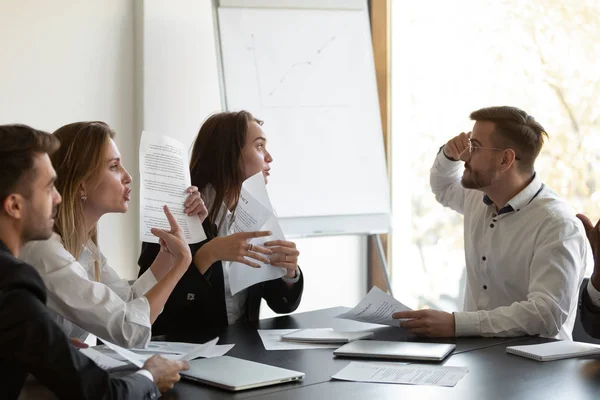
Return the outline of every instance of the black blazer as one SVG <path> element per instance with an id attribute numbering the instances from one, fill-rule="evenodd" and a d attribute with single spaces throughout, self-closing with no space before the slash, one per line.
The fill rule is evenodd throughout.
<path id="1" fill-rule="evenodd" d="M 587 290 L 588 289 L 584 287 L 581 292 L 580 313 L 582 326 L 589 335 L 595 338 L 600 338 L 600 308 L 593 305 Z M 583 281 L 587 283 L 587 280 Z"/>
<path id="2" fill-rule="evenodd" d="M 39 274 L 33 267 L 15 258 L 0 240 L 0 390 L 2 399 L 17 399 L 24 384 L 27 374 L 31 374 L 57 396 L 62 399 L 146 399 L 157 398 L 160 394 L 155 384 L 139 373 L 120 378 L 112 377 L 72 346 L 70 341 L 51 317 L 45 305 L 46 297 L 46 290 Z"/>
<path id="3" fill-rule="evenodd" d="M 203 276 L 192 262 L 192 263 L 171 294 L 162 312 L 151 327 L 153 335 L 168 335 L 195 334 L 209 329 L 217 332 L 228 325 L 225 301 L 224 282 L 222 265 L 220 260 L 211 266 Z M 258 321 L 261 299 L 264 298 L 271 309 L 277 313 L 290 313 L 297 309 L 300 302 L 303 290 L 303 274 L 300 274 L 299 281 L 290 288 L 281 278 L 257 284 L 248 288 L 248 297 L 243 321 Z M 143 274 L 151 265 L 161 249 L 158 244 L 144 242 L 138 262 L 140 269 L 139 275 Z M 190 245 L 191 253 L 195 254 L 206 241 Z"/>

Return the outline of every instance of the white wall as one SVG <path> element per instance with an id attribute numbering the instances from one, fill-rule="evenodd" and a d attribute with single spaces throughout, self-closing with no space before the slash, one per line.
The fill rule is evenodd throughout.
<path id="1" fill-rule="evenodd" d="M 133 197 L 128 215 L 106 215 L 100 223 L 100 245 L 111 264 L 124 277 L 131 278 L 137 274 L 136 260 L 139 253 L 138 226 L 138 142 L 143 120 L 147 128 L 160 131 L 164 129 L 188 144 L 206 116 L 220 107 L 214 44 L 214 30 L 210 0 L 180 0 L 174 1 L 153 0 L 149 3 L 165 8 L 155 16 L 162 19 L 171 39 L 183 34 L 189 35 L 187 45 L 195 47 L 193 54 L 186 47 L 165 45 L 163 61 L 190 55 L 194 68 L 181 62 L 166 65 L 172 70 L 170 85 L 156 81 L 153 86 L 143 85 L 142 66 L 136 64 L 136 52 L 140 51 L 141 38 L 134 33 L 136 19 L 134 6 L 140 7 L 141 0 L 137 4 L 132 0 L 55 0 L 51 2 L 28 0 L 1 0 L 0 5 L 0 123 L 22 122 L 50 132 L 69 122 L 88 120 L 103 120 L 117 131 L 117 141 L 125 163 L 134 178 Z M 366 266 L 365 238 L 348 236 L 296 240 L 301 253 L 300 262 L 305 274 L 305 291 L 299 311 L 303 311 L 339 305 L 354 305 L 365 292 Z M 151 115 L 143 111 L 151 102 L 182 110 L 177 118 L 164 112 Z M 271 315 L 267 307 L 263 307 L 262 317 Z M 179 18 L 185 18 L 187 24 L 180 24 Z M 147 80 L 161 78 L 144 75 Z M 144 94 L 138 86 L 147 87 Z"/>
<path id="2" fill-rule="evenodd" d="M 367 271 L 367 249 L 365 236 L 338 236 L 336 237 L 324 237 L 297 239 L 295 241 L 300 252 L 299 263 L 304 275 L 304 289 L 302 301 L 296 312 L 301 312 L 339 306 L 354 307 L 366 293 Z M 276 316 L 264 301 L 261 307 L 260 319 Z"/>
<path id="3" fill-rule="evenodd" d="M 210 0 L 145 0 L 142 7 L 143 23 L 143 32 L 140 45 L 143 49 L 142 88 L 143 108 L 142 113 L 143 129 L 173 137 L 190 147 L 203 121 L 208 115 L 222 110 L 212 5 Z"/>
<path id="4" fill-rule="evenodd" d="M 134 116 L 134 75 L 133 0 L 54 0 L 50 2 L 30 0 L 1 0 L 0 5 L 0 123 L 21 122 L 50 132 L 67 123 L 86 120 L 101 120 L 107 122 L 117 133 L 117 142 L 125 164 L 135 178 L 137 177 L 137 133 Z M 102 219 L 100 228 L 102 248 L 118 271 L 128 277 L 135 275 L 134 265 L 139 249 L 137 238 L 137 202 L 133 200 L 128 215 L 110 215 Z M 133 197 L 137 196 L 137 186 L 133 184 Z"/>

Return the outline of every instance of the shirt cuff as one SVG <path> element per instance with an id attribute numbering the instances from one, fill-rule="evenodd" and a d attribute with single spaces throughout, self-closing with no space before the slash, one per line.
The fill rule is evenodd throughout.
<path id="1" fill-rule="evenodd" d="M 592 280 L 588 281 L 587 289 L 592 305 L 597 306 L 595 307 L 600 307 L 600 291 L 595 288 L 592 283 L 591 281 Z"/>
<path id="2" fill-rule="evenodd" d="M 154 382 L 154 378 L 153 376 L 149 371 L 144 369 L 141 369 L 137 371 L 134 373 L 142 375 L 149 379 L 151 382 L 156 383 Z"/>
<path id="3" fill-rule="evenodd" d="M 284 275 L 282 278 L 283 281 L 287 283 L 293 284 L 298 282 L 299 281 L 301 272 L 299 268 L 297 268 L 296 271 L 296 276 L 293 278 L 289 278 Z"/>
<path id="4" fill-rule="evenodd" d="M 481 324 L 480 317 L 478 312 L 454 312 L 455 324 L 455 336 L 481 336 Z"/>
<path id="5" fill-rule="evenodd" d="M 136 296 L 137 297 L 143 296 L 147 292 L 157 283 L 156 279 L 150 268 L 140 276 L 133 284 L 133 289 Z"/>
<path id="6" fill-rule="evenodd" d="M 128 324 L 120 327 L 122 332 L 127 332 L 127 336 L 132 338 L 128 342 L 128 347 L 143 348 L 147 346 L 151 339 L 150 305 L 146 297 L 142 296 L 130 302 L 126 303 L 125 316 L 125 320 Z"/>
<path id="7" fill-rule="evenodd" d="M 448 159 L 445 155 L 443 151 L 443 146 L 439 151 L 436 160 L 436 165 L 443 169 L 441 170 L 455 169 L 459 169 L 462 167 L 462 163 L 458 161 L 461 161 L 459 160 L 455 161 Z"/>

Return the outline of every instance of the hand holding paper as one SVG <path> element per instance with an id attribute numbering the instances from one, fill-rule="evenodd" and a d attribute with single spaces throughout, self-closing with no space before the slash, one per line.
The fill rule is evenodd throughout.
<path id="1" fill-rule="evenodd" d="M 232 228 L 236 232 L 271 231 L 271 235 L 267 237 L 254 237 L 248 241 L 252 248 L 265 248 L 265 242 L 279 241 L 285 241 L 285 237 L 274 214 L 267 192 L 262 171 L 245 180 L 242 186 L 240 198 L 235 213 L 235 218 Z M 232 262 L 229 274 L 229 281 L 232 294 L 258 283 L 283 277 L 288 271 L 284 268 L 273 267 L 259 258 L 258 262 L 259 268 L 253 268 L 242 262 Z M 282 262 L 278 258 L 276 262 Z M 267 257 L 271 259 L 272 255 Z"/>
<path id="2" fill-rule="evenodd" d="M 411 309 L 407 307 L 388 294 L 382 291 L 378 287 L 374 286 L 360 303 L 351 310 L 345 313 L 338 315 L 337 318 L 341 318 L 363 322 L 387 325 L 399 327 L 400 321 L 392 318 L 392 314 L 402 311 L 410 311 Z"/>
<path id="3" fill-rule="evenodd" d="M 182 229 L 187 243 L 197 243 L 206 239 L 200 218 L 196 215 L 190 216 L 185 213 L 185 202 L 189 200 L 187 196 L 187 191 L 191 185 L 191 181 L 187 157 L 187 152 L 182 143 L 169 137 L 143 132 L 140 145 L 140 235 L 142 241 L 157 243 L 158 239 L 150 233 L 150 228 L 169 229 L 169 225 L 161 210 L 164 205 L 168 205 Z"/>

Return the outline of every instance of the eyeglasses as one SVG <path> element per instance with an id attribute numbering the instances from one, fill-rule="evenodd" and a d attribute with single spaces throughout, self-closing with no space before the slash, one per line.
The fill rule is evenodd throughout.
<path id="1" fill-rule="evenodd" d="M 468 151 L 471 155 L 475 153 L 476 151 L 481 150 L 482 150 L 503 151 L 508 149 L 505 149 L 495 148 L 489 147 L 479 146 L 473 143 L 471 139 L 469 137 L 468 141 L 468 145 L 467 148 L 460 153 L 459 157 L 462 156 L 465 151 Z M 520 157 L 516 156 L 515 157 L 516 160 L 520 160 Z"/>

